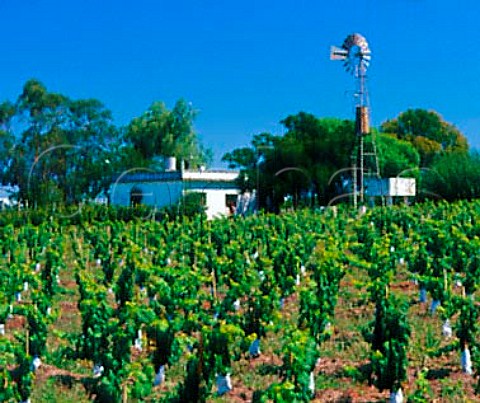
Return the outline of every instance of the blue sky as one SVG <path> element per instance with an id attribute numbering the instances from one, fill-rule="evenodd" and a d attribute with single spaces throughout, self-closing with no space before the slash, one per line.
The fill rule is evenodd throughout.
<path id="1" fill-rule="evenodd" d="M 369 71 L 369 88 L 373 124 L 377 125 L 409 108 L 434 109 L 466 134 L 472 147 L 480 147 L 480 57 L 478 41 L 480 29 L 480 3 L 472 0 L 360 0 L 232 1 L 210 0 L 201 1 L 21 0 L 0 0 L 2 49 L 1 53 L 0 100 L 15 100 L 27 78 L 38 78 L 50 89 L 75 98 L 98 98 L 113 112 L 117 125 L 125 124 L 143 112 L 154 101 L 162 99 L 170 108 L 179 97 L 191 101 L 199 111 L 196 127 L 204 144 L 213 148 L 217 166 L 224 152 L 248 144 L 253 134 L 266 131 L 282 135 L 281 119 L 303 110 L 321 117 L 353 118 L 353 78 L 343 71 L 341 63 L 328 60 L 330 45 L 340 45 L 348 34 L 358 32 L 366 36 L 372 50 L 372 62 Z"/>

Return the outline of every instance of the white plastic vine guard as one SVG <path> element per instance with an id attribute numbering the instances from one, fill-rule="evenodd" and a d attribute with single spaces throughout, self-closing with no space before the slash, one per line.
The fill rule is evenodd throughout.
<path id="1" fill-rule="evenodd" d="M 472 375 L 473 371 L 472 370 L 472 365 L 470 352 L 468 348 L 464 348 L 466 349 L 461 353 L 461 362 L 462 372 L 469 375 Z"/>
<path id="2" fill-rule="evenodd" d="M 93 377 L 96 378 L 100 377 L 102 375 L 104 371 L 104 367 L 102 365 L 98 364 L 96 364 L 93 369 Z"/>
<path id="3" fill-rule="evenodd" d="M 5 335 L 5 324 L 0 324 L 0 335 L 3 336 Z"/>
<path id="4" fill-rule="evenodd" d="M 231 381 L 230 374 L 227 373 L 225 376 L 217 374 L 216 379 L 217 395 L 221 396 L 230 391 L 233 389 L 232 386 Z"/>
<path id="5" fill-rule="evenodd" d="M 426 303 L 427 301 L 427 292 L 425 288 L 421 288 L 420 290 L 420 294 L 419 299 L 420 303 Z"/>
<path id="6" fill-rule="evenodd" d="M 135 340 L 134 346 L 138 351 L 142 351 L 142 331 L 140 328 L 137 333 L 137 338 Z"/>
<path id="7" fill-rule="evenodd" d="M 17 302 L 21 302 L 22 298 L 21 297 L 21 292 L 16 292 L 15 294 L 15 298 Z"/>
<path id="8" fill-rule="evenodd" d="M 455 281 L 455 285 L 457 288 L 462 287 L 462 282 L 460 280 L 456 280 L 458 281 Z"/>
<path id="9" fill-rule="evenodd" d="M 259 274 L 260 281 L 263 282 L 265 279 L 265 275 L 263 271 L 259 271 L 258 275 Z"/>
<path id="10" fill-rule="evenodd" d="M 432 300 L 432 302 L 430 308 L 430 312 L 432 315 L 436 312 L 437 308 L 441 305 L 441 302 L 438 300 Z"/>
<path id="11" fill-rule="evenodd" d="M 31 368 L 32 371 L 36 371 L 42 364 L 41 359 L 37 356 L 35 356 L 32 361 Z"/>
<path id="12" fill-rule="evenodd" d="M 256 357 L 260 356 L 261 352 L 260 347 L 260 340 L 261 339 L 257 338 L 251 344 L 249 348 L 249 353 L 251 357 Z"/>
<path id="13" fill-rule="evenodd" d="M 402 257 L 400 257 L 399 260 L 399 264 L 403 266 L 404 264 L 405 266 L 405 259 Z"/>
<path id="14" fill-rule="evenodd" d="M 27 400 L 19 402 L 22 403 L 31 403 L 31 401 L 29 397 Z"/>
<path id="15" fill-rule="evenodd" d="M 97 267 L 100 267 L 102 263 L 101 259 L 96 259 L 96 263 Z"/>
<path id="16" fill-rule="evenodd" d="M 47 308 L 46 313 L 48 317 L 49 315 L 50 317 L 51 313 L 52 310 L 50 306 L 48 307 Z"/>
<path id="17" fill-rule="evenodd" d="M 155 376 L 154 381 L 154 386 L 157 386 L 165 382 L 165 366 L 163 365 L 161 365 L 158 371 Z"/>
<path id="18" fill-rule="evenodd" d="M 240 300 L 238 299 L 236 299 L 233 304 L 235 311 L 238 311 L 240 308 Z"/>
<path id="19" fill-rule="evenodd" d="M 35 272 L 39 272 L 41 269 L 41 265 L 38 261 L 35 266 Z"/>
<path id="20" fill-rule="evenodd" d="M 404 402 L 404 398 L 403 394 L 402 389 L 399 389 L 395 392 L 391 392 L 389 402 L 392 403 L 402 403 Z"/>
<path id="21" fill-rule="evenodd" d="M 314 371 L 310 372 L 309 385 L 309 389 L 313 397 L 315 394 L 315 384 Z"/>
<path id="22" fill-rule="evenodd" d="M 449 320 L 448 319 L 443 323 L 442 328 L 442 334 L 443 336 L 448 338 L 452 337 L 453 331 Z"/>
<path id="23" fill-rule="evenodd" d="M 296 276 L 296 282 L 295 282 L 298 287 L 300 284 L 300 276 L 298 273 Z"/>
<path id="24" fill-rule="evenodd" d="M 29 284 L 28 281 L 25 281 L 23 284 L 23 289 L 26 293 L 27 292 L 29 288 Z"/>

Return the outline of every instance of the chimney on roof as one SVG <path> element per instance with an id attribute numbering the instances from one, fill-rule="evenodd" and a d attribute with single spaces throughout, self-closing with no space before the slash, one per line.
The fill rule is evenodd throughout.
<path id="1" fill-rule="evenodd" d="M 176 158 L 174 157 L 166 157 L 165 160 L 165 171 L 168 172 L 172 172 L 176 171 Z"/>

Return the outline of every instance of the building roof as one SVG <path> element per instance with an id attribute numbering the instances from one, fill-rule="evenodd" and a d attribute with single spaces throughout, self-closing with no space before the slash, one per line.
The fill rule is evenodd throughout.
<path id="1" fill-rule="evenodd" d="M 158 172 L 151 170 L 146 170 L 141 172 L 132 172 L 119 175 L 114 182 L 119 183 L 153 182 L 195 181 L 210 182 L 234 182 L 238 177 L 239 173 L 238 171 L 224 170 L 208 170 L 202 171 L 198 170 L 168 171 Z"/>

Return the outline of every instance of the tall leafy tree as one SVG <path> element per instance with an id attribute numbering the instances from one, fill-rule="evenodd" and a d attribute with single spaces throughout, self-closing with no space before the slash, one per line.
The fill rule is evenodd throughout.
<path id="1" fill-rule="evenodd" d="M 242 169 L 240 176 L 239 183 L 250 190 L 257 189 L 259 193 L 260 205 L 276 211 L 286 196 L 292 196 L 295 206 L 303 199 L 310 203 L 314 198 L 324 205 L 335 192 L 335 182 L 341 181 L 344 176 L 340 175 L 330 184 L 330 179 L 338 170 L 351 166 L 350 158 L 354 144 L 354 123 L 350 121 L 329 118 L 319 119 L 311 114 L 301 112 L 283 119 L 282 124 L 287 128 L 287 133 L 282 137 L 276 136 L 266 133 L 254 136 L 251 146 L 238 149 L 224 155 L 223 160 L 229 163 L 229 167 Z"/>
<path id="2" fill-rule="evenodd" d="M 15 105 L 8 101 L 6 101 L 0 104 L 0 177 L 2 181 L 6 185 L 5 176 L 10 167 L 12 150 L 15 144 L 15 139 L 11 125 L 16 112 Z"/>
<path id="3" fill-rule="evenodd" d="M 196 166 L 207 163 L 211 158 L 211 152 L 201 147 L 198 136 L 194 129 L 193 122 L 197 114 L 191 104 L 180 98 L 174 106 L 172 110 L 168 109 L 163 102 L 155 102 L 139 117 L 133 119 L 126 129 L 125 139 L 130 144 L 140 157 L 147 161 L 153 162 L 156 157 L 166 157 L 173 156 L 180 160 L 184 160 L 191 166 Z"/>
<path id="4" fill-rule="evenodd" d="M 6 156 L 2 172 L 2 182 L 18 186 L 19 190 L 18 198 L 20 202 L 27 202 L 31 205 L 43 205 L 55 202 L 61 204 L 75 203 L 96 196 L 111 180 L 109 173 L 118 155 L 118 131 L 112 123 L 111 113 L 98 101 L 93 99 L 81 100 L 73 100 L 59 93 L 49 92 L 41 82 L 32 79 L 26 82 L 16 104 L 4 103 L 0 109 L 3 143 L 2 156 Z"/>
<path id="5" fill-rule="evenodd" d="M 430 191 L 449 201 L 461 199 L 471 199 L 480 197 L 480 184 L 478 180 L 480 176 L 480 154 L 475 151 L 468 153 L 451 153 L 440 156 L 434 162 L 425 176 L 425 187 Z"/>
<path id="6" fill-rule="evenodd" d="M 381 126 L 381 130 L 385 133 L 395 134 L 400 139 L 408 141 L 412 143 L 419 153 L 421 157 L 421 163 L 423 166 L 431 164 L 435 156 L 443 152 L 468 152 L 468 143 L 466 138 L 453 124 L 446 122 L 436 111 L 429 111 L 422 109 L 410 109 L 401 113 L 397 118 L 385 121 Z"/>
<path id="7" fill-rule="evenodd" d="M 328 203 L 335 197 L 351 191 L 344 187 L 344 181 L 352 177 L 352 154 L 357 141 L 353 121 L 330 118 L 318 118 L 311 114 L 301 112 L 281 120 L 287 131 L 282 137 L 264 133 L 254 136 L 250 146 L 236 149 L 224 155 L 222 160 L 228 163 L 230 168 L 240 168 L 239 185 L 243 190 L 258 190 L 261 206 L 276 210 L 287 195 L 291 197 L 294 205 L 304 202 L 308 204 L 317 203 L 324 205 Z M 383 177 L 398 176 L 403 170 L 418 168 L 420 156 L 412 144 L 395 136 L 380 133 L 376 135 L 381 173 Z"/>
<path id="8" fill-rule="evenodd" d="M 222 161 L 227 162 L 230 169 L 240 169 L 240 174 L 237 180 L 237 184 L 242 191 L 249 191 L 265 189 L 265 185 L 272 177 L 266 178 L 265 165 L 275 157 L 275 151 L 280 138 L 265 132 L 253 136 L 250 147 L 242 147 L 227 153 L 222 157 Z"/>
<path id="9" fill-rule="evenodd" d="M 379 162 L 381 176 L 385 178 L 391 177 L 395 177 L 406 170 L 413 170 L 409 172 L 409 176 L 415 173 L 414 169 L 419 167 L 420 161 L 420 155 L 414 146 L 410 143 L 406 141 L 398 139 L 394 136 L 380 133 L 376 137 L 377 151 Z"/>

